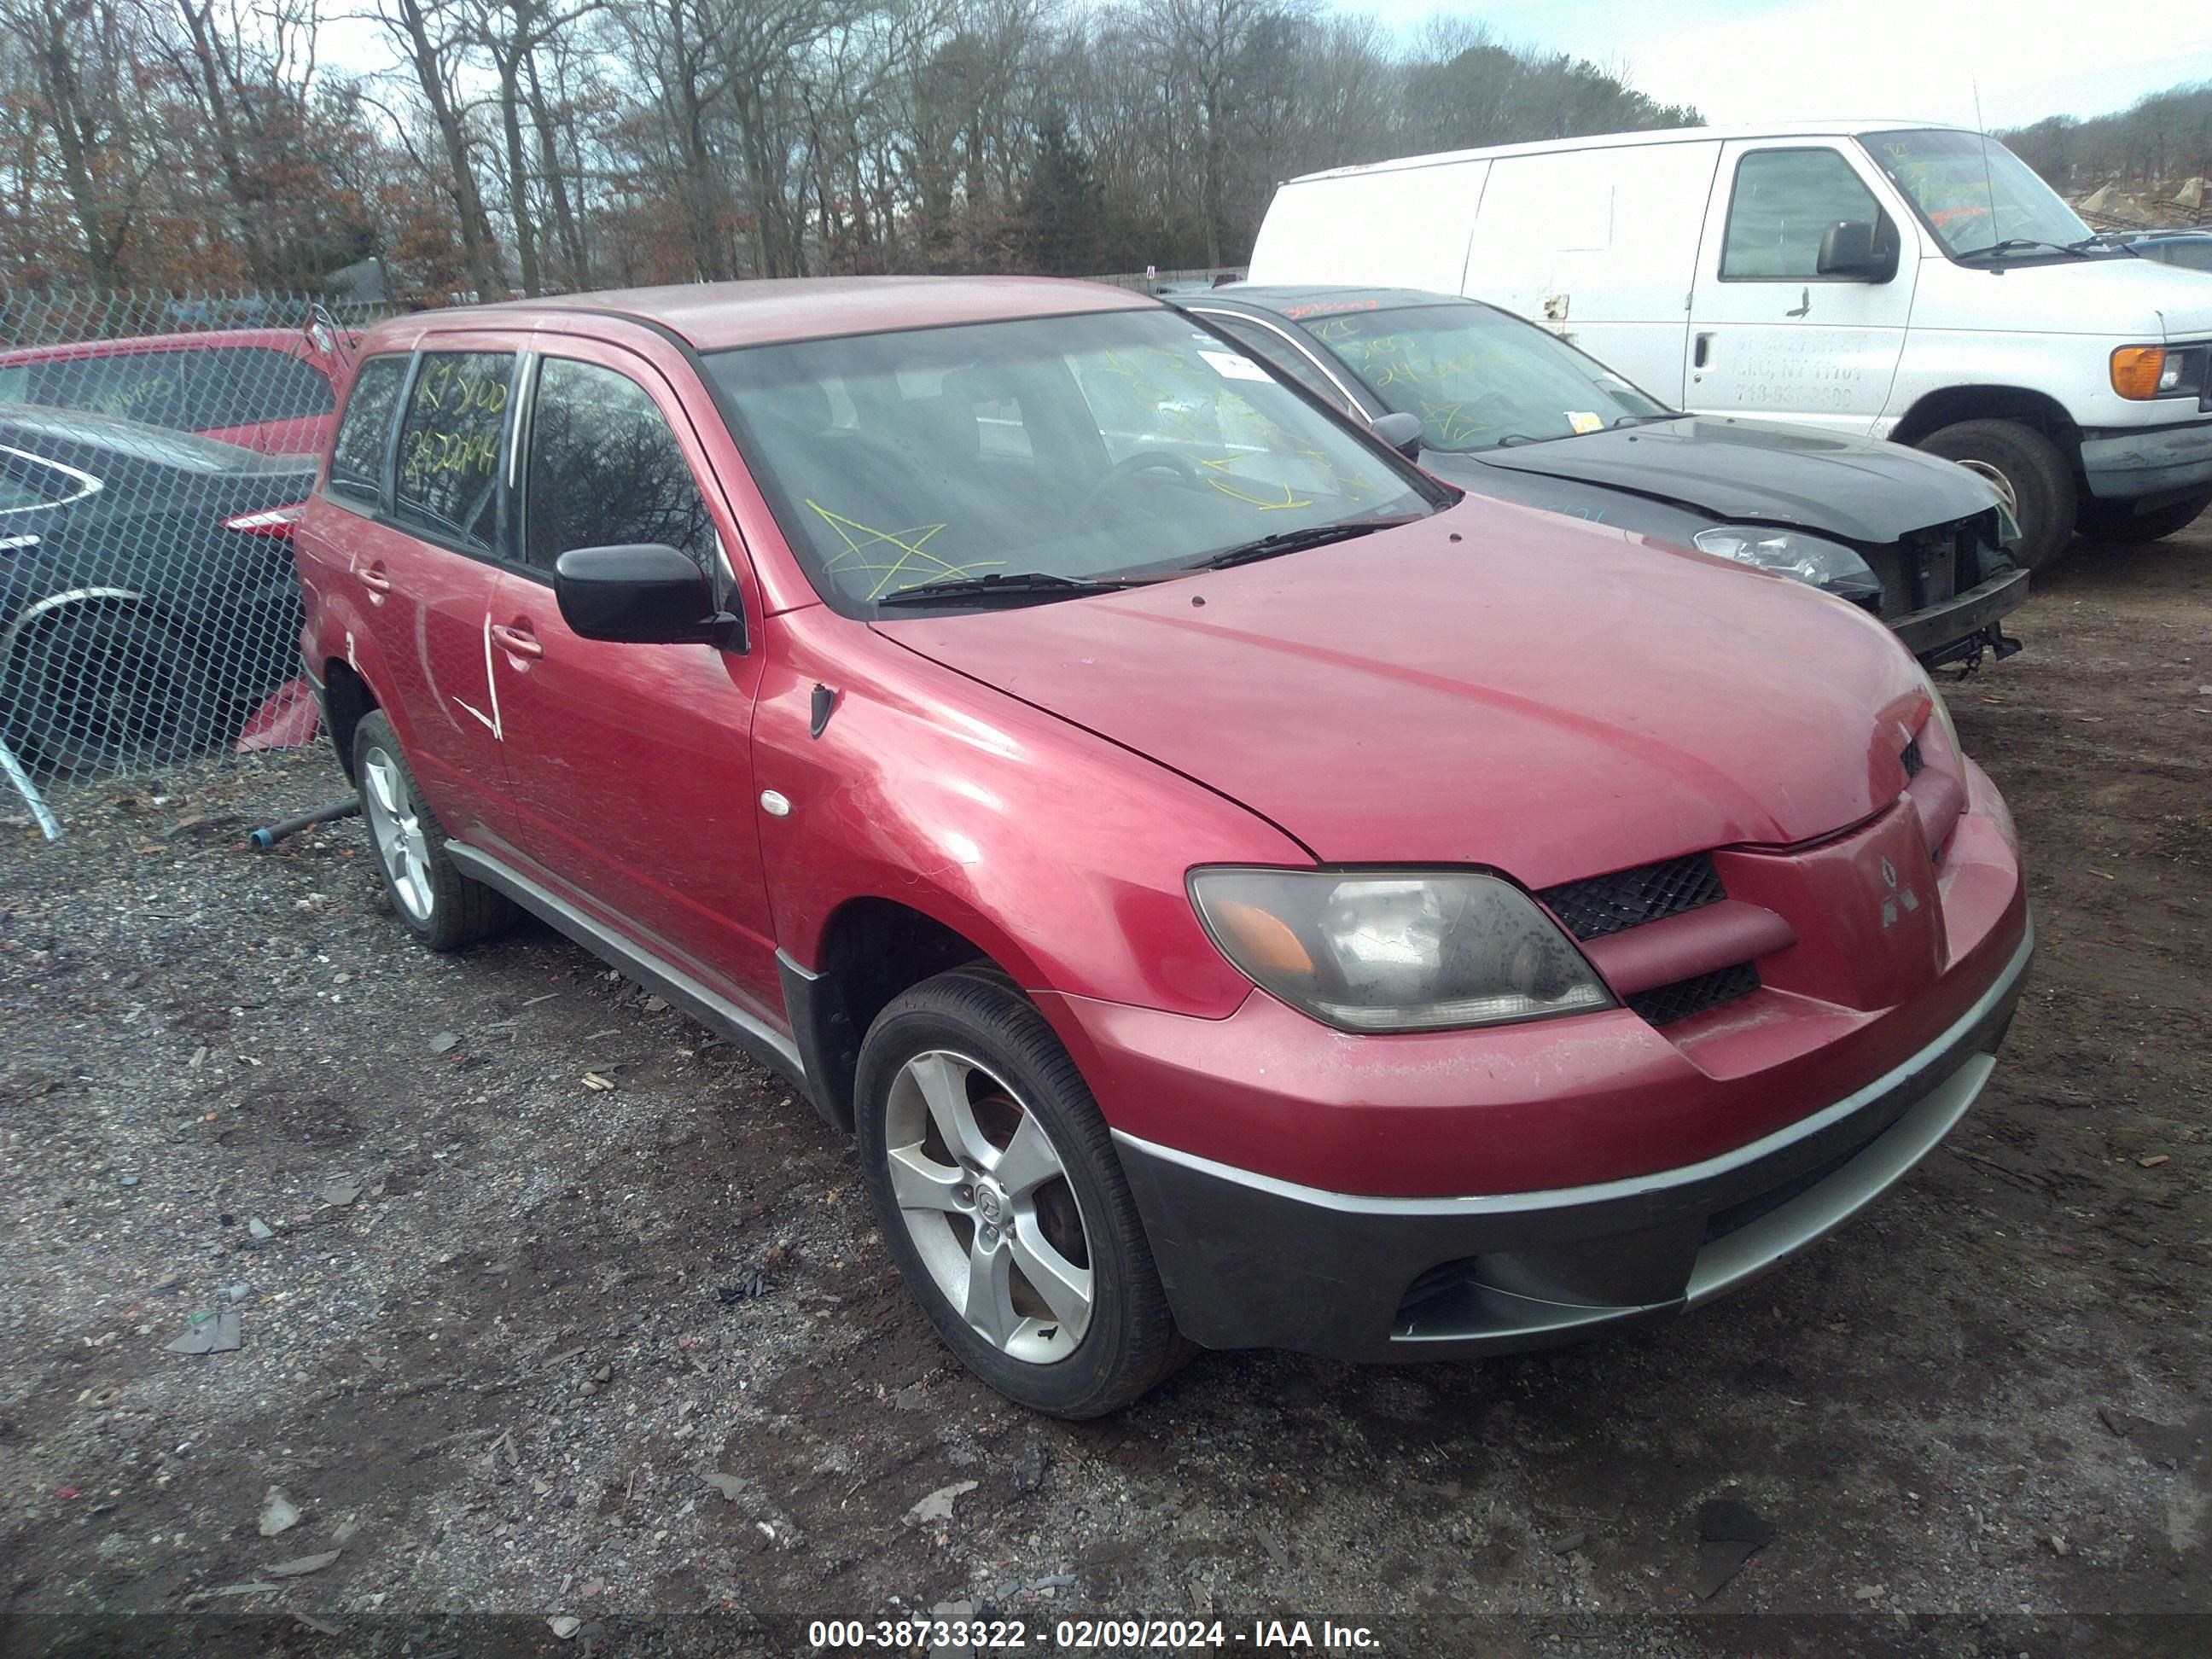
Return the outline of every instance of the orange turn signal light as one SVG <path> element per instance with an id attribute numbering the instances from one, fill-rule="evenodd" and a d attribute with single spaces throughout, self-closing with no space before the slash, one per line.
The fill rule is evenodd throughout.
<path id="1" fill-rule="evenodd" d="M 1249 967 L 1287 974 L 1310 975 L 1316 971 L 1310 957 L 1293 930 L 1283 921 L 1257 906 L 1235 900 L 1219 903 L 1214 913 L 1218 925 L 1233 935 Z"/>
<path id="2" fill-rule="evenodd" d="M 2156 398 L 2165 367 L 2166 352 L 2162 346 L 2129 346 L 2114 349 L 2110 358 L 2110 379 L 2113 390 L 2123 398 L 2142 401 Z"/>

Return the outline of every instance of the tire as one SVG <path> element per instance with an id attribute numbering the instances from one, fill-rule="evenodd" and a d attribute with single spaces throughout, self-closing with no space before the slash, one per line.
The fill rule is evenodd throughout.
<path id="1" fill-rule="evenodd" d="M 2212 491 L 2205 491 L 2165 507 L 2138 514 L 2130 510 L 2130 504 L 2123 501 L 2084 500 L 2081 504 L 2079 530 L 2085 538 L 2099 541 L 2126 544 L 2144 544 L 2173 534 L 2194 524 L 2212 503 Z"/>
<path id="2" fill-rule="evenodd" d="M 19 740 L 45 771 L 70 777 L 123 773 L 170 764 L 213 741 L 214 714 L 195 669 L 191 647 L 182 635 L 151 610 L 68 605 L 34 628 L 18 650 L 8 696 Z"/>
<path id="3" fill-rule="evenodd" d="M 456 951 L 509 929 L 519 917 L 519 909 L 504 895 L 462 873 L 444 850 L 449 838 L 421 793 L 386 716 L 373 709 L 358 722 L 353 741 L 354 769 L 377 863 L 395 912 L 424 946 L 439 952 Z"/>
<path id="4" fill-rule="evenodd" d="M 1942 428 L 1923 438 L 1917 446 L 1925 452 L 1959 463 L 1986 478 L 2010 500 L 2021 531 L 2021 542 L 2011 550 L 2018 563 L 2032 570 L 2045 567 L 2064 550 L 2075 531 L 2079 496 L 2072 465 L 2057 447 L 2032 428 L 2010 420 L 1973 420 Z"/>
<path id="5" fill-rule="evenodd" d="M 874 1020 L 861 1047 L 856 1080 L 856 1129 L 864 1173 L 885 1243 L 933 1324 L 959 1360 L 1001 1394 L 1035 1411 L 1074 1420 L 1117 1412 L 1160 1382 L 1195 1351 L 1178 1335 L 1108 1129 L 1078 1069 L 1036 1009 L 1003 976 L 980 964 L 941 974 L 901 994 Z"/>

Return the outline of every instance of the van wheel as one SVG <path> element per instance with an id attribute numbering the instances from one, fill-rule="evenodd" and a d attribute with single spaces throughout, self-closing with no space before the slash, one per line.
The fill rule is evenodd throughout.
<path id="1" fill-rule="evenodd" d="M 2081 505 L 2079 527 L 2083 537 L 2100 541 L 2130 544 L 2146 544 L 2175 533 L 2192 525 L 2212 503 L 2212 491 L 2207 491 L 2144 514 L 2132 512 L 2130 502 L 2084 500 Z"/>
<path id="2" fill-rule="evenodd" d="M 2021 541 L 2011 551 L 2019 564 L 2032 570 L 2045 567 L 2064 549 L 2075 529 L 2079 494 L 2070 463 L 2058 447 L 2033 428 L 2009 420 L 1974 420 L 1947 426 L 1926 436 L 1918 445 L 1924 452 L 1953 460 L 1987 479 L 2010 504 L 2021 530 Z"/>
<path id="3" fill-rule="evenodd" d="M 360 720 L 354 736 L 354 769 L 363 810 L 388 894 L 396 912 L 422 943 L 434 951 L 454 951 L 504 931 L 514 924 L 520 912 L 507 896 L 462 873 L 445 851 L 448 836 L 421 794 L 387 718 L 374 710 Z"/>
<path id="4" fill-rule="evenodd" d="M 1006 1397 L 1038 1412 L 1079 1420 L 1117 1411 L 1148 1390 L 1194 1352 L 1176 1334 L 1139 1220 L 1105 1125 L 1077 1067 L 1035 1007 L 1001 976 L 979 965 L 936 975 L 896 997 L 872 1023 L 859 1056 L 855 1121 L 864 1172 L 885 1243 L 934 1327 L 961 1361 Z"/>

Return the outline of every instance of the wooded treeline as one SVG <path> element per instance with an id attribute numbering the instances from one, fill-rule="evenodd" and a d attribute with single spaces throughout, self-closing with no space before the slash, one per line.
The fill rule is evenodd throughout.
<path id="1" fill-rule="evenodd" d="M 2180 185 L 2191 178 L 2212 174 L 2212 82 L 2182 84 L 2147 95 L 2124 111 L 2087 119 L 2058 115 L 1998 136 L 2057 189 L 2068 195 L 2085 195 L 2105 185 Z"/>
<path id="2" fill-rule="evenodd" d="M 362 259 L 380 261 L 395 294 L 431 300 L 742 276 L 1029 269 L 1061 274 L 1231 264 L 1244 258 L 1276 180 L 1313 168 L 1431 149 L 1696 121 L 1695 110 L 1659 104 L 1590 62 L 1512 49 L 1475 24 L 1440 15 L 1403 42 L 1370 20 L 1296 0 L 1126 0 L 1090 7 L 1036 0 L 0 0 L 0 282 L 299 289 Z"/>

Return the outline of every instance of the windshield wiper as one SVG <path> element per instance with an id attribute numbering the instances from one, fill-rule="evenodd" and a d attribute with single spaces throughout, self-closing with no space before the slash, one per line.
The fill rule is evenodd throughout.
<path id="1" fill-rule="evenodd" d="M 903 588 L 876 599 L 878 606 L 911 606 L 962 602 L 987 603 L 1050 599 L 1142 586 L 1150 579 L 1098 579 L 1069 576 L 1046 572 L 992 573 L 971 577 L 950 578 Z"/>
<path id="2" fill-rule="evenodd" d="M 1219 551 L 1187 568 L 1222 569 L 1281 555 L 1336 543 L 1418 521 L 1425 515 L 1415 514 L 1346 520 L 1271 534 Z"/>
<path id="3" fill-rule="evenodd" d="M 2023 250 L 2041 249 L 2079 258 L 2088 258 L 2087 247 L 2097 240 L 2094 236 L 2082 241 L 2063 245 L 2039 239 L 2009 238 L 1982 247 L 1966 251 L 1955 256 L 1961 262 Z"/>

